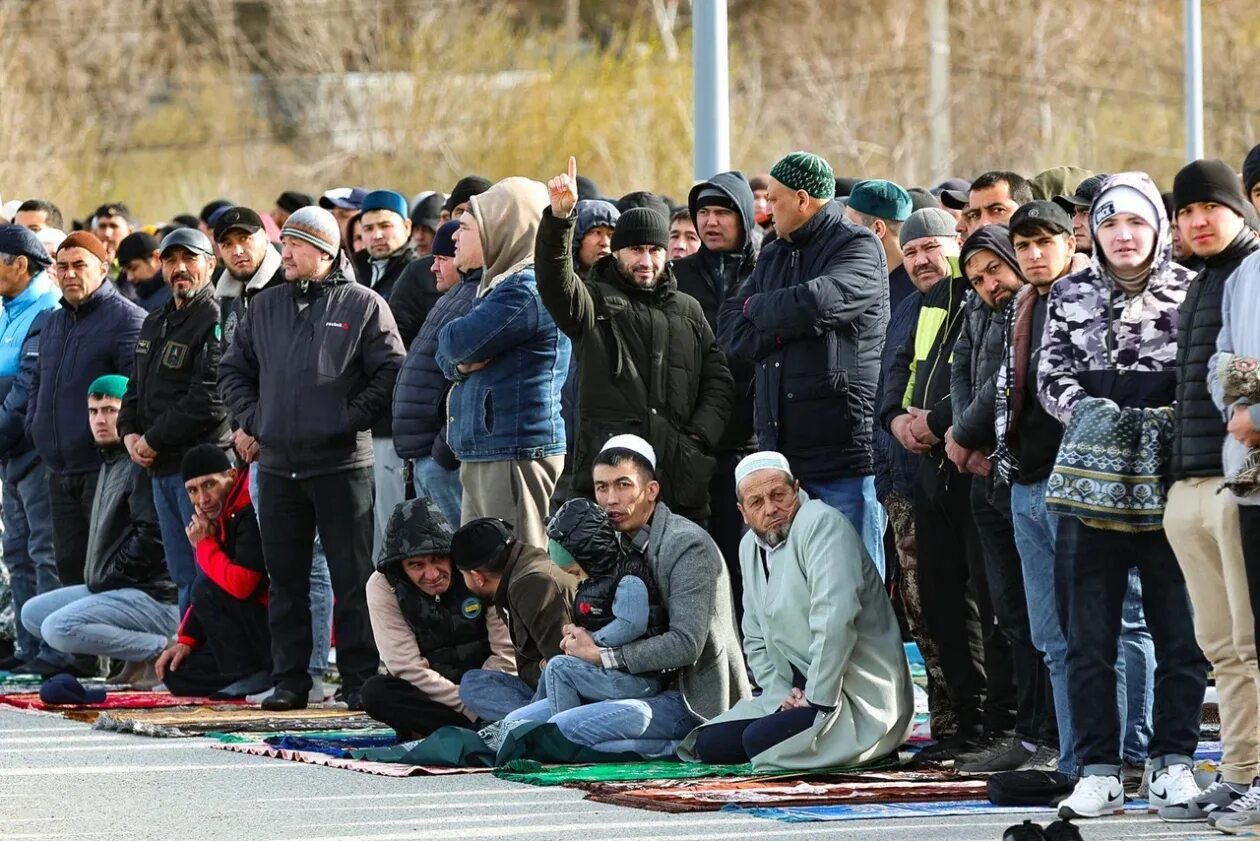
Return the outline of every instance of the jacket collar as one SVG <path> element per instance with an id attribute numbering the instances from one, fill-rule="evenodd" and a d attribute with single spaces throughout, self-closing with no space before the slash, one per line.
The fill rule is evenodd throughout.
<path id="1" fill-rule="evenodd" d="M 1260 240 L 1251 229 L 1244 225 L 1240 232 L 1227 247 L 1218 254 L 1204 259 L 1205 268 L 1212 268 L 1238 261 L 1260 248 Z"/>
<path id="2" fill-rule="evenodd" d="M 171 323 L 181 323 L 189 317 L 190 313 L 196 309 L 198 305 L 209 301 L 214 294 L 214 288 L 207 282 L 192 298 L 186 301 L 183 307 L 178 307 L 174 297 L 164 305 L 161 311 Z"/>
<path id="3" fill-rule="evenodd" d="M 590 280 L 602 282 L 615 288 L 632 298 L 648 299 L 651 303 L 659 303 L 671 297 L 678 289 L 672 262 L 666 262 L 663 276 L 658 284 L 650 289 L 641 288 L 626 278 L 620 270 L 615 254 L 608 254 L 593 265 L 589 274 Z"/>
<path id="4" fill-rule="evenodd" d="M 59 300 L 60 306 L 77 315 L 86 315 L 101 305 L 103 301 L 115 296 L 120 295 L 113 281 L 106 278 L 98 289 L 85 299 L 76 307 L 67 302 L 63 295 Z"/>
<path id="5" fill-rule="evenodd" d="M 47 270 L 42 270 L 31 278 L 26 289 L 14 297 L 3 299 L 3 312 L 12 319 L 55 288 Z"/>
<path id="6" fill-rule="evenodd" d="M 810 242 L 818 233 L 841 219 L 843 212 L 837 202 L 832 200 L 827 203 L 812 217 L 789 235 L 791 239 L 784 239 L 785 244 L 795 248 L 802 248 Z"/>
<path id="7" fill-rule="evenodd" d="M 219 518 L 219 525 L 223 526 L 242 510 L 252 504 L 250 493 L 249 471 L 248 467 L 238 468 L 237 477 L 224 502 Z"/>
<path id="8" fill-rule="evenodd" d="M 513 540 L 507 551 L 508 558 L 501 575 L 500 581 L 494 596 L 494 603 L 496 607 L 506 611 L 510 609 L 509 600 L 509 588 L 511 580 L 524 549 L 524 545 L 518 540 Z"/>

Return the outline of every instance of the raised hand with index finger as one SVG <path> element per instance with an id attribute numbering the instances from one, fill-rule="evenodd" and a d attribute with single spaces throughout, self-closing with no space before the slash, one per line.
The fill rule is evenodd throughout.
<path id="1" fill-rule="evenodd" d="M 560 218 L 568 217 L 572 212 L 578 200 L 577 189 L 577 166 L 575 157 L 570 156 L 568 162 L 568 171 L 551 179 L 547 184 L 553 216 Z"/>

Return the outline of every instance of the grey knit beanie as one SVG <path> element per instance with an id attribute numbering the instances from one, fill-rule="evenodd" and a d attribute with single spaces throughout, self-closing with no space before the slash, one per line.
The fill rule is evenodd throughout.
<path id="1" fill-rule="evenodd" d="M 312 205 L 297 210 L 288 217 L 281 232 L 281 236 L 291 236 L 305 241 L 333 257 L 337 256 L 341 240 L 340 229 L 337 221 L 331 212 L 320 207 Z"/>
<path id="2" fill-rule="evenodd" d="M 902 225 L 899 237 L 900 246 L 904 246 L 914 240 L 927 237 L 952 237 L 956 235 L 956 222 L 953 216 L 943 209 L 930 207 L 917 210 L 911 214 Z"/>

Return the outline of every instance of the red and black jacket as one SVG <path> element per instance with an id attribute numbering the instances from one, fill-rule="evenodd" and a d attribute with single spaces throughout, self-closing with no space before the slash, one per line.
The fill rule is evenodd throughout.
<path id="1" fill-rule="evenodd" d="M 269 581 L 264 564 L 260 531 L 250 495 L 249 470 L 242 469 L 228 495 L 215 526 L 215 535 L 205 537 L 196 546 L 195 553 L 199 570 L 211 582 L 234 599 L 267 604 Z M 205 641 L 205 635 L 196 615 L 195 599 L 185 614 L 178 633 L 178 641 L 195 648 Z"/>

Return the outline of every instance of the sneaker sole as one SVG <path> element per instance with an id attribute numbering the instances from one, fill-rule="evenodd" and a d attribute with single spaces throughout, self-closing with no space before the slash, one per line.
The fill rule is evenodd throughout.
<path id="1" fill-rule="evenodd" d="M 1126 808 L 1122 807 L 1112 810 L 1106 810 L 1091 814 L 1089 813 L 1080 813 L 1070 807 L 1060 806 L 1058 813 L 1059 819 L 1068 820 L 1076 820 L 1126 815 Z"/>

